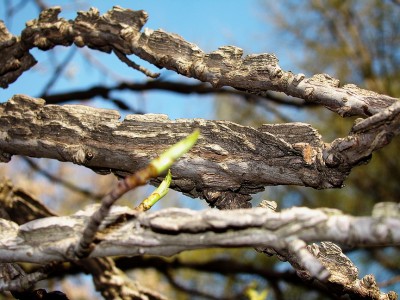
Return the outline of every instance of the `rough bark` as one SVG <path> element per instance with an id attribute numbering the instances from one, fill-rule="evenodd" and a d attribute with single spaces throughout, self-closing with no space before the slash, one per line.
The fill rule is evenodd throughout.
<path id="1" fill-rule="evenodd" d="M 18 79 L 19 76 L 25 71 L 29 69 L 37 63 L 33 56 L 29 53 L 29 49 L 25 48 L 19 37 L 14 36 L 10 33 L 9 33 L 2 20 L 0 20 L 0 53 L 1 57 L 0 64 L 0 87 L 5 88 L 11 83 Z"/>
<path id="2" fill-rule="evenodd" d="M 209 121 L 201 119 L 187 120 L 189 119 L 170 120 L 164 115 L 128 115 L 122 122 L 117 111 L 100 109 L 77 105 L 45 105 L 43 100 L 16 94 L 12 99 L 0 106 L 0 148 L 2 161 L 7 162 L 15 154 L 36 157 L 44 157 L 67 161 L 86 166 L 100 173 L 114 172 L 117 176 L 124 176 L 146 165 L 149 161 L 168 147 L 198 127 L 201 131 L 201 137 L 195 147 L 172 167 L 173 181 L 171 187 L 191 196 L 204 198 L 212 205 L 222 208 L 248 207 L 249 195 L 263 190 L 264 186 L 281 184 L 310 186 L 316 188 L 326 188 L 341 187 L 351 168 L 368 159 L 373 151 L 387 144 L 393 136 L 399 133 L 400 107 L 399 102 L 378 114 L 357 123 L 348 137 L 336 140 L 331 144 L 324 143 L 317 131 L 307 124 L 301 123 L 292 123 L 272 125 L 266 124 L 257 129 L 225 121 Z"/>
<path id="3" fill-rule="evenodd" d="M 221 211 L 217 210 L 193 211 L 188 209 L 170 208 L 155 212 L 140 212 L 124 207 L 115 206 L 104 221 L 98 234 L 97 245 L 91 255 L 93 257 L 115 255 L 136 255 L 151 254 L 168 256 L 187 250 L 212 246 L 231 247 L 258 246 L 278 249 L 286 249 L 288 244 L 295 239 L 310 242 L 327 240 L 351 247 L 400 245 L 400 212 L 399 205 L 390 203 L 383 207 L 381 203 L 370 217 L 356 217 L 345 215 L 334 209 L 311 209 L 303 207 L 296 207 L 277 212 L 262 208 L 255 208 L 251 210 L 243 210 Z M 14 222 L 2 219 L 0 223 L 2 244 L 0 248 L 0 260 L 10 262 L 21 261 L 36 262 L 65 261 L 71 246 L 75 244 L 79 238 L 83 227 L 97 205 L 93 205 L 71 216 L 42 218 L 19 226 Z"/>
<path id="4" fill-rule="evenodd" d="M 282 70 L 273 54 L 243 55 L 241 48 L 226 46 L 208 54 L 179 36 L 159 30 L 141 30 L 147 19 L 145 11 L 133 11 L 115 7 L 101 17 L 96 9 L 78 13 L 76 20 L 58 19 L 60 8 L 55 7 L 42 12 L 39 18 L 28 22 L 20 37 L 12 36 L 0 22 L 0 87 L 6 87 L 37 62 L 28 51 L 35 47 L 46 51 L 57 45 L 87 47 L 109 53 L 114 52 L 122 62 L 151 76 L 157 76 L 128 60 L 127 55 L 134 54 L 160 68 L 167 68 L 185 76 L 211 83 L 214 87 L 229 86 L 252 94 L 263 95 L 272 90 L 322 105 L 342 116 L 360 116 L 365 118 L 356 122 L 348 136 L 325 144 L 317 131 L 307 124 L 297 123 L 273 125 L 266 124 L 257 129 L 223 121 L 191 120 L 170 120 L 164 115 L 129 115 L 121 122 L 116 111 L 69 105 L 64 106 L 46 105 L 43 100 L 17 95 L 0 106 L 0 161 L 7 162 L 15 155 L 51 158 L 83 165 L 100 173 L 114 173 L 118 176 L 124 176 L 141 168 L 152 158 L 196 128 L 201 130 L 202 136 L 197 145 L 172 168 L 173 179 L 172 188 L 194 197 L 204 198 L 212 205 L 222 208 L 236 208 L 249 207 L 250 195 L 269 185 L 300 185 L 322 188 L 340 187 L 353 167 L 368 160 L 372 152 L 384 146 L 400 133 L 400 103 L 397 99 L 361 89 L 353 85 L 340 86 L 339 81 L 325 74 L 317 74 L 310 78 Z M 276 212 L 264 209 L 246 210 L 193 212 L 189 210 L 171 209 L 153 213 L 140 213 L 115 206 L 97 235 L 97 244 L 91 256 L 159 254 L 170 255 L 185 250 L 216 246 L 224 247 L 251 246 L 267 253 L 274 253 L 288 260 L 303 278 L 316 278 L 334 285 L 340 290 L 375 299 L 395 299 L 395 294 L 381 294 L 372 276 L 366 276 L 360 281 L 355 267 L 333 243 L 307 246 L 310 242 L 327 240 L 350 246 L 400 245 L 398 204 L 377 207 L 372 217 L 351 217 L 328 210 L 297 208 Z M 0 262 L 25 261 L 37 262 L 66 261 L 80 236 L 85 223 L 93 211 L 93 207 L 72 216 L 40 219 L 18 226 L 0 210 Z M 100 273 L 107 271 L 118 276 L 105 259 Z M 27 216 L 34 214 L 39 208 L 23 206 Z"/>
<path id="5" fill-rule="evenodd" d="M 371 274 L 359 281 L 357 268 L 342 252 L 340 248 L 331 243 L 324 243 L 306 248 L 305 243 L 328 240 L 351 247 L 400 245 L 400 209 L 398 204 L 379 204 L 370 217 L 354 217 L 341 214 L 338 210 L 326 209 L 314 210 L 302 207 L 293 208 L 277 212 L 264 208 L 257 208 L 250 210 L 233 210 L 229 211 L 209 210 L 201 212 L 175 208 L 167 209 L 156 212 L 138 212 L 125 207 L 115 206 L 102 225 L 97 235 L 96 245 L 90 257 L 119 256 L 129 256 L 149 254 L 167 256 L 186 250 L 213 247 L 271 247 L 278 252 L 287 252 L 288 257 L 292 256 L 296 258 L 295 268 L 307 278 L 318 278 L 323 282 L 335 285 L 335 289 L 367 296 L 374 294 L 380 296 L 372 299 L 396 299 L 380 292 Z M 94 211 L 95 205 L 71 216 L 42 218 L 19 226 L 14 222 L 0 219 L 0 261 L 9 262 L 24 261 L 42 263 L 68 260 L 69 254 L 79 240 L 84 226 Z"/>
<path id="6" fill-rule="evenodd" d="M 46 157 L 83 164 L 100 172 L 113 172 L 120 176 L 130 173 L 147 162 L 151 151 L 158 152 L 166 144 L 171 144 L 195 127 L 202 129 L 203 138 L 199 146 L 174 167 L 174 188 L 192 196 L 205 198 L 212 205 L 223 208 L 248 207 L 249 194 L 261 191 L 266 185 L 289 184 L 310 186 L 316 188 L 340 187 L 353 166 L 368 160 L 372 152 L 390 142 L 391 138 L 399 133 L 399 103 L 397 99 L 360 89 L 353 85 L 339 86 L 339 81 L 324 74 L 318 74 L 308 79 L 303 75 L 284 71 L 279 67 L 277 58 L 271 54 L 250 55 L 243 58 L 241 49 L 231 46 L 222 47 L 216 51 L 208 54 L 179 36 L 159 30 L 141 30 L 147 19 L 145 11 L 135 11 L 115 7 L 101 17 L 96 9 L 80 12 L 75 20 L 66 20 L 58 17 L 61 8 L 55 7 L 43 11 L 38 19 L 28 22 L 20 37 L 11 36 L 3 26 L 0 32 L 0 75 L 1 83 L 4 88 L 32 64 L 20 61 L 11 66 L 4 61 L 10 53 L 19 59 L 25 55 L 29 55 L 29 49 L 37 47 L 45 51 L 58 45 L 88 47 L 109 53 L 113 51 L 123 62 L 128 63 L 124 55 L 134 54 L 161 68 L 167 68 L 189 77 L 193 77 L 216 86 L 229 86 L 252 93 L 263 94 L 271 90 L 278 91 L 323 105 L 343 116 L 373 116 L 377 114 L 382 118 L 371 118 L 355 126 L 352 134 L 329 145 L 324 144 L 316 131 L 309 126 L 300 124 L 266 125 L 257 130 L 222 121 L 186 120 L 169 121 L 163 116 L 129 116 L 122 122 L 118 122 L 119 114 L 113 111 L 103 111 L 73 106 L 61 108 L 46 106 L 41 101 L 29 104 L 26 97 L 16 96 L 3 109 L 2 125 L 10 129 L 3 131 L 1 144 L 2 160 L 7 161 L 12 154 Z M 16 109 L 18 105 L 33 112 L 14 115 L 10 118 L 3 114 Z M 371 124 L 377 120 L 380 124 Z M 20 123 L 14 127 L 13 122 Z"/>
<path id="7" fill-rule="evenodd" d="M 318 74 L 308 79 L 302 74 L 296 74 L 282 70 L 278 64 L 278 60 L 274 54 L 255 54 L 242 57 L 244 50 L 233 46 L 224 46 L 209 54 L 204 53 L 198 46 L 186 41 L 178 35 L 159 30 L 146 29 L 144 32 L 140 32 L 148 17 L 146 11 L 134 11 L 116 6 L 101 17 L 94 7 L 87 12 L 79 12 L 76 20 L 66 20 L 58 17 L 61 7 L 54 7 L 43 11 L 37 19 L 28 22 L 20 37 L 16 37 L 9 34 L 6 29 L 0 30 L 0 66 L 0 86 L 5 87 L 10 83 L 17 79 L 15 72 L 19 74 L 30 68 L 31 64 L 19 61 L 11 66 L 5 63 L 7 59 L 6 53 L 19 52 L 16 56 L 29 55 L 29 49 L 36 47 L 43 50 L 48 50 L 58 45 L 69 46 L 74 43 L 78 47 L 87 47 L 108 53 L 115 51 L 117 56 L 134 54 L 160 68 L 166 68 L 188 77 L 192 77 L 211 84 L 216 87 L 229 86 L 252 93 L 261 94 L 271 90 L 277 91 L 323 105 L 342 116 L 371 116 L 392 105 L 397 99 L 358 88 L 354 85 L 347 85 L 340 87 L 339 81 L 325 74 Z"/>

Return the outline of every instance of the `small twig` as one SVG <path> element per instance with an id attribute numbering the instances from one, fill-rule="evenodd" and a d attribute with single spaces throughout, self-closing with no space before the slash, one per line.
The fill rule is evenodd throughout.
<path id="1" fill-rule="evenodd" d="M 292 107 L 317 107 L 318 105 L 312 102 L 305 102 L 304 100 L 284 95 L 280 93 L 269 91 L 264 94 L 266 95 L 258 95 L 230 88 L 215 88 L 205 83 L 188 83 L 169 81 L 153 80 L 141 83 L 129 82 L 122 82 L 114 86 L 107 86 L 101 85 L 93 86 L 87 89 L 49 95 L 43 97 L 46 101 L 46 103 L 53 104 L 75 100 L 87 100 L 99 96 L 106 98 L 112 91 L 127 90 L 140 92 L 158 90 L 173 92 L 186 95 L 191 94 L 205 95 L 212 94 L 235 96 L 240 97 L 246 101 L 251 102 L 255 102 L 263 106 L 266 101 L 281 105 Z M 121 81 L 121 77 L 115 79 Z"/>
<path id="2" fill-rule="evenodd" d="M 79 258 L 83 258 L 89 255 L 92 250 L 91 246 L 100 225 L 108 214 L 112 205 L 124 194 L 135 187 L 146 184 L 149 179 L 157 176 L 169 168 L 175 160 L 191 149 L 199 137 L 199 131 L 195 130 L 193 133 L 171 147 L 157 158 L 153 160 L 144 168 L 118 182 L 117 186 L 103 198 L 100 207 L 91 217 L 85 228 L 81 238 L 75 250 L 74 255 Z"/>
<path id="3" fill-rule="evenodd" d="M 28 4 L 28 1 L 24 0 L 21 1 L 13 6 L 12 5 L 12 1 L 5 1 L 6 11 L 3 17 L 6 24 L 8 24 L 8 27 L 11 31 L 11 18 L 15 16 L 14 15 L 23 9 L 26 4 Z"/>
<path id="4" fill-rule="evenodd" d="M 27 290 L 32 287 L 35 283 L 48 277 L 49 274 L 54 270 L 58 263 L 50 263 L 45 265 L 37 271 L 26 275 L 21 273 L 21 275 L 11 280 L 7 281 L 0 280 L 0 291 L 14 291 L 21 292 Z"/>
<path id="5" fill-rule="evenodd" d="M 167 271 L 163 273 L 170 284 L 177 289 L 186 293 L 193 296 L 198 296 L 209 299 L 214 300 L 221 300 L 226 299 L 224 300 L 233 299 L 239 299 L 235 297 L 232 298 L 230 296 L 229 298 L 218 296 L 216 296 L 213 294 L 202 291 L 198 289 L 190 288 L 192 287 L 187 287 L 181 283 L 177 280 L 175 278 L 170 271 Z"/>
<path id="6" fill-rule="evenodd" d="M 160 75 L 160 73 L 154 73 L 149 70 L 148 70 L 142 66 L 139 65 L 132 61 L 128 59 L 126 55 L 120 51 L 114 48 L 113 50 L 116 55 L 119 59 L 130 67 L 137 70 L 141 72 L 147 76 L 151 78 L 158 78 Z"/>
<path id="7" fill-rule="evenodd" d="M 168 189 L 170 185 L 172 179 L 171 172 L 169 169 L 168 172 L 165 178 L 153 193 L 139 204 L 135 209 L 139 211 L 146 211 L 148 210 L 162 198 L 168 193 Z"/>
<path id="8" fill-rule="evenodd" d="M 41 92 L 41 97 L 47 95 L 50 90 L 60 77 L 60 76 L 72 59 L 76 52 L 76 48 L 72 47 L 63 61 L 56 66 L 53 72 L 52 76 L 43 89 L 42 94 Z"/>
<path id="9" fill-rule="evenodd" d="M 79 51 L 81 55 L 85 58 L 84 60 L 86 64 L 90 65 L 103 76 L 112 79 L 112 80 L 117 82 L 126 80 L 126 78 L 113 70 L 113 69 L 108 66 L 107 66 L 99 59 L 88 49 L 86 48 L 79 48 Z"/>
<path id="10" fill-rule="evenodd" d="M 42 175 L 51 181 L 55 183 L 58 183 L 71 190 L 71 191 L 79 193 L 87 197 L 89 197 L 96 200 L 100 200 L 103 196 L 99 194 L 96 194 L 87 189 L 82 188 L 75 185 L 70 182 L 65 180 L 50 173 L 43 169 L 31 159 L 30 159 L 26 157 L 22 157 L 27 164 L 34 170 Z"/>
<path id="11" fill-rule="evenodd" d="M 382 287 L 387 287 L 395 284 L 399 282 L 400 282 L 400 275 L 399 275 L 397 276 L 396 276 L 388 280 L 380 282 L 378 285 L 379 287 L 384 288 Z"/>
<path id="12" fill-rule="evenodd" d="M 48 8 L 48 6 L 41 0 L 34 0 L 35 4 L 37 5 L 40 10 L 41 11 L 42 11 Z"/>

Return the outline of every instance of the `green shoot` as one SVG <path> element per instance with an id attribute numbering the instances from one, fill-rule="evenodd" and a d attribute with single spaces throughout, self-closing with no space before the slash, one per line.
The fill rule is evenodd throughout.
<path id="1" fill-rule="evenodd" d="M 106 195 L 102 199 L 100 208 L 92 215 L 84 230 L 81 238 L 74 251 L 77 258 L 83 258 L 88 256 L 93 249 L 94 245 L 93 242 L 100 225 L 109 212 L 112 205 L 124 194 L 135 187 L 143 185 L 147 183 L 149 179 L 154 178 L 169 169 L 172 164 L 179 158 L 191 149 L 196 142 L 200 134 L 199 130 L 195 130 L 194 132 L 168 149 L 157 158 L 153 160 L 144 168 L 139 170 L 133 174 L 118 182 L 116 186 Z M 155 196 L 151 199 L 146 201 L 141 209 L 145 210 L 145 206 L 149 208 L 161 198 L 161 196 Z M 166 183 L 161 187 L 159 187 L 161 190 L 160 194 L 166 193 L 171 179 L 169 173 L 169 180 L 167 175 Z"/>
<path id="2" fill-rule="evenodd" d="M 172 179 L 171 172 L 169 169 L 168 172 L 166 176 L 156 190 L 152 193 L 144 200 L 135 209 L 139 211 L 146 211 L 148 210 L 154 205 L 169 192 L 168 191 Z"/>
<path id="3" fill-rule="evenodd" d="M 200 132 L 197 128 L 195 131 L 185 138 L 172 146 L 163 153 L 158 157 L 151 161 L 150 164 L 157 170 L 157 174 L 160 174 L 169 169 L 175 160 L 176 160 L 191 149 L 196 142 L 199 136 Z"/>

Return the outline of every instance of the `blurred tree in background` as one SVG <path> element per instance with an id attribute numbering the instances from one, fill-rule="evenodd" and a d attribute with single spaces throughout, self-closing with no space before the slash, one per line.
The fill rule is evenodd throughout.
<path id="1" fill-rule="evenodd" d="M 283 40 L 287 39 L 294 49 L 304 48 L 301 54 L 295 55 L 300 69 L 311 74 L 321 73 L 325 72 L 341 80 L 342 84 L 353 83 L 370 90 L 400 98 L 399 66 L 400 60 L 400 29 L 398 22 L 400 15 L 400 5 L 393 1 L 380 1 L 376 0 L 358 1 L 311 0 L 303 2 L 301 6 L 297 1 L 283 1 L 273 6 L 276 28 L 281 31 Z M 400 173 L 400 161 L 396 155 L 400 140 L 395 140 L 391 145 L 374 154 L 371 162 L 365 166 L 357 168 L 350 175 L 346 183 L 346 187 L 341 190 L 323 192 L 324 196 L 317 192 L 307 189 L 307 195 L 302 194 L 306 205 L 319 205 L 324 204 L 330 207 L 337 207 L 353 214 L 363 214 L 370 210 L 373 204 L 381 200 L 399 202 L 400 188 L 398 181 Z M 345 136 L 351 127 L 352 118 L 337 119 L 328 111 L 317 107 L 317 111 L 309 113 L 309 117 L 324 136 L 333 138 Z M 296 14 L 288 15 L 286 11 L 296 11 Z M 265 5 L 270 6 L 267 1 Z"/>
<path id="2" fill-rule="evenodd" d="M 312 74 L 325 72 L 341 80 L 341 84 L 354 83 L 364 88 L 396 97 L 400 97 L 400 49 L 400 29 L 398 22 L 400 15 L 400 6 L 398 2 L 373 0 L 361 1 L 309 0 L 301 3 L 294 1 L 282 1 L 274 6 L 275 24 L 282 34 L 282 39 L 288 39 L 294 49 L 303 48 L 300 55 L 295 55 L 300 69 Z M 301 203 L 313 207 L 336 207 L 355 215 L 365 214 L 377 201 L 388 201 L 399 202 L 400 188 L 399 182 L 400 174 L 400 160 L 397 153 L 400 148 L 400 139 L 395 139 L 392 144 L 373 154 L 372 159 L 367 165 L 354 169 L 345 183 L 345 187 L 340 190 L 318 191 L 297 187 L 293 190 L 298 190 Z M 309 113 L 309 117 L 325 138 L 333 133 L 332 138 L 345 136 L 354 120 L 334 118 L 327 110 L 317 108 Z M 358 251 L 362 261 L 366 264 L 372 259 L 377 260 L 388 274 L 398 276 L 400 272 L 399 248 L 388 251 L 375 250 L 365 251 Z M 286 11 L 297 11 L 289 16 Z M 365 265 L 365 272 L 371 271 Z M 267 1 L 265 5 L 270 6 Z"/>

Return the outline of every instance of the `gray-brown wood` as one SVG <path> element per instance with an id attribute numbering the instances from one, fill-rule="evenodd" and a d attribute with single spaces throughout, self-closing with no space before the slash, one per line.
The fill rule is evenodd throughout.
<path id="1" fill-rule="evenodd" d="M 302 123 L 266 124 L 256 129 L 226 121 L 188 120 L 170 120 L 165 115 L 130 115 L 121 121 L 117 111 L 74 105 L 46 105 L 43 100 L 18 94 L 0 106 L 0 161 L 7 162 L 15 155 L 51 158 L 83 165 L 99 173 L 111 173 L 124 176 L 139 169 L 168 147 L 198 127 L 203 135 L 194 148 L 172 167 L 173 188 L 191 196 L 203 198 L 218 208 L 248 208 L 251 194 L 261 191 L 268 185 L 302 185 L 320 189 L 340 187 L 352 168 L 368 160 L 373 152 L 389 143 L 400 131 L 400 103 L 397 99 L 361 89 L 354 85 L 340 86 L 339 81 L 325 74 L 316 74 L 310 78 L 282 70 L 274 54 L 253 54 L 244 57 L 242 49 L 232 46 L 224 46 L 211 53 L 205 53 L 197 46 L 177 35 L 160 30 L 141 30 L 147 19 L 145 11 L 133 11 L 115 7 L 101 17 L 96 9 L 80 12 L 74 20 L 59 19 L 60 8 L 56 7 L 42 12 L 37 20 L 28 21 L 20 37 L 11 35 L 0 21 L 0 87 L 6 87 L 37 62 L 28 51 L 33 48 L 48 50 L 57 45 L 87 47 L 116 55 L 122 62 L 151 76 L 158 76 L 128 60 L 127 55 L 134 54 L 160 68 L 167 68 L 185 76 L 211 83 L 214 87 L 229 86 L 241 91 L 262 95 L 270 91 L 277 91 L 322 105 L 342 116 L 360 116 L 347 136 L 328 143 L 310 125 Z M 97 236 L 97 243 L 92 256 L 157 254 L 169 255 L 185 250 L 216 246 L 226 247 L 246 246 L 257 247 L 267 253 L 274 253 L 290 262 L 297 271 L 307 277 L 325 281 L 330 274 L 329 282 L 345 291 L 378 299 L 395 299 L 396 294 L 381 294 L 373 277 L 368 275 L 359 281 L 356 268 L 335 244 L 329 243 L 307 246 L 308 242 L 328 240 L 342 244 L 360 247 L 400 245 L 399 205 L 391 203 L 378 205 L 371 217 L 353 217 L 322 209 L 293 208 L 279 213 L 260 208 L 253 210 L 193 212 L 189 210 L 175 209 L 143 214 L 115 206 Z M 84 222 L 94 210 L 89 208 L 70 217 L 47 218 L 20 225 L 6 219 L 21 223 L 12 210 L 0 209 L 0 261 L 66 261 L 81 235 Z M 111 260 L 105 259 L 90 261 L 101 270 L 95 276 L 110 283 L 119 276 Z M 32 205 L 34 201 L 28 197 L 24 199 L 24 218 L 38 213 L 51 214 L 43 207 Z M 152 294 L 133 286 L 131 291 L 139 296 Z M 114 278 L 101 278 L 109 270 Z M 120 285 L 113 290 L 120 294 Z"/>
<path id="2" fill-rule="evenodd" d="M 0 88 L 7 88 L 9 84 L 17 80 L 20 75 L 25 71 L 31 68 L 37 62 L 34 58 L 29 52 L 29 48 L 25 48 L 19 37 L 14 36 L 10 33 L 9 33 L 2 20 L 0 20 Z"/>
<path id="3" fill-rule="evenodd" d="M 97 236 L 97 243 L 90 257 L 119 256 L 129 256 L 149 254 L 167 256 L 186 250 L 213 247 L 270 247 L 280 252 L 286 252 L 297 261 L 296 270 L 307 273 L 309 278 L 317 278 L 332 284 L 344 291 L 367 296 L 371 293 L 377 294 L 382 299 L 395 299 L 396 293 L 385 294 L 380 292 L 371 274 L 359 281 L 357 269 L 349 259 L 342 253 L 340 248 L 331 243 L 306 247 L 306 243 L 329 240 L 337 243 L 356 247 L 365 246 L 387 246 L 400 244 L 400 209 L 398 204 L 388 204 L 390 210 L 379 207 L 372 217 L 354 217 L 342 214 L 338 211 L 326 209 L 315 210 L 303 207 L 296 207 L 278 212 L 263 208 L 225 211 L 216 210 L 194 211 L 188 209 L 170 208 L 155 212 L 138 212 L 125 207 L 114 206 L 110 214 L 104 221 Z M 0 219 L 0 261 L 7 262 L 25 261 L 43 263 L 53 261 L 64 261 L 69 257 L 69 253 L 79 240 L 85 224 L 97 207 L 92 206 L 71 216 L 46 218 L 33 221 L 20 226 L 11 221 Z M 390 213 L 386 216 L 385 211 Z"/>
<path id="4" fill-rule="evenodd" d="M 324 143 L 317 131 L 307 124 L 301 123 L 292 123 L 273 125 L 264 125 L 257 129 L 225 121 L 209 121 L 201 119 L 190 119 L 170 120 L 164 115 L 129 115 L 121 122 L 118 111 L 93 108 L 80 105 L 46 105 L 43 100 L 16 94 L 12 99 L 0 105 L 0 157 L 3 162 L 9 161 L 12 155 L 53 158 L 62 161 L 68 161 L 88 167 L 100 173 L 114 172 L 117 176 L 124 176 L 139 169 L 164 150 L 197 128 L 201 129 L 201 136 L 195 147 L 172 167 L 173 182 L 171 187 L 193 197 L 204 198 L 212 205 L 222 208 L 249 207 L 250 195 L 263 190 L 267 185 L 298 185 L 309 186 L 320 189 L 340 187 L 348 174 L 352 167 L 369 158 L 372 152 L 387 144 L 394 135 L 399 133 L 399 102 L 377 115 L 363 121 L 366 125 L 362 127 L 360 122 L 353 129 L 354 133 L 343 139 L 339 139 L 330 144 Z"/>
<path id="5" fill-rule="evenodd" d="M 93 8 L 86 12 L 80 11 L 74 20 L 66 20 L 58 17 L 60 7 L 49 8 L 41 13 L 39 18 L 28 22 L 20 37 L 11 36 L 2 24 L 0 28 L 0 86 L 5 87 L 36 62 L 30 57 L 29 49 L 36 48 L 47 50 L 59 45 L 69 46 L 73 43 L 79 47 L 86 47 L 109 53 L 116 49 L 119 54 L 127 55 L 134 54 L 160 68 L 166 68 L 188 77 L 192 77 L 211 84 L 216 87 L 227 86 L 257 94 L 263 94 L 269 91 L 277 91 L 323 105 L 342 116 L 371 116 L 392 105 L 397 99 L 358 88 L 351 84 L 340 87 L 340 81 L 325 74 L 317 74 L 310 78 L 281 69 L 275 54 L 254 54 L 243 57 L 243 50 L 233 46 L 224 46 L 213 52 L 206 54 L 196 45 L 186 41 L 178 35 L 160 30 L 142 29 L 148 18 L 146 11 L 134 11 L 116 6 L 101 17 L 97 9 Z M 23 57 L 25 60 L 9 59 L 9 53 L 17 53 L 12 57 Z M 9 61 L 15 61 L 10 66 Z"/>
<path id="6" fill-rule="evenodd" d="M 76 265 L 80 266 L 85 273 L 89 273 L 92 277 L 96 290 L 100 292 L 105 299 L 136 299 L 140 300 L 151 299 L 166 299 L 157 292 L 144 287 L 132 280 L 116 267 L 113 259 L 106 257 L 96 257 L 74 262 Z M 20 225 L 38 219 L 49 217 L 57 217 L 54 213 L 50 211 L 38 200 L 24 190 L 14 186 L 10 180 L 4 179 L 0 181 L 0 218 L 7 220 L 11 220 Z M 0 263 L 0 282 L 3 280 L 6 284 L 15 279 L 14 285 L 11 285 L 11 290 L 17 290 L 21 287 L 20 283 L 26 281 L 27 276 L 18 264 L 14 263 Z M 44 280 L 49 274 L 39 274 Z M 33 278 L 33 284 L 38 281 Z"/>
<path id="7" fill-rule="evenodd" d="M 0 32 L 0 78 L 4 88 L 33 64 L 28 60 L 6 63 L 29 55 L 29 49 L 36 47 L 46 51 L 57 45 L 69 46 L 73 43 L 80 47 L 85 46 L 109 53 L 115 50 L 119 56 L 134 54 L 161 68 L 167 68 L 189 77 L 193 77 L 217 86 L 229 86 L 252 93 L 262 94 L 270 90 L 278 91 L 323 105 L 343 116 L 352 115 L 382 117 L 377 125 L 372 117 L 363 122 L 363 129 L 356 123 L 351 135 L 335 141 L 330 145 L 325 145 L 316 131 L 306 124 L 266 125 L 256 129 L 222 121 L 190 120 L 169 120 L 164 116 L 129 116 L 121 123 L 117 112 L 73 106 L 58 107 L 47 106 L 40 100 L 32 100 L 19 94 L 2 107 L 2 132 L 0 144 L 0 160 L 7 162 L 13 154 L 53 158 L 85 165 L 101 173 L 113 172 L 119 176 L 123 176 L 136 170 L 161 151 L 195 128 L 202 129 L 202 138 L 195 149 L 173 167 L 173 188 L 194 197 L 204 198 L 212 205 L 223 208 L 248 207 L 249 195 L 261 191 L 267 185 L 289 184 L 325 188 L 340 187 L 353 166 L 368 160 L 372 152 L 388 143 L 399 131 L 399 103 L 397 99 L 361 89 L 353 85 L 340 86 L 339 81 L 325 74 L 318 74 L 310 78 L 281 70 L 274 54 L 261 54 L 242 57 L 243 51 L 237 47 L 225 46 L 209 54 L 204 53 L 200 48 L 177 35 L 158 30 L 141 30 L 147 19 L 146 12 L 115 7 L 103 16 L 95 9 L 79 13 L 75 20 L 67 20 L 58 17 L 61 8 L 55 7 L 42 12 L 39 18 L 28 22 L 20 37 L 12 36 L 2 24 Z"/>

